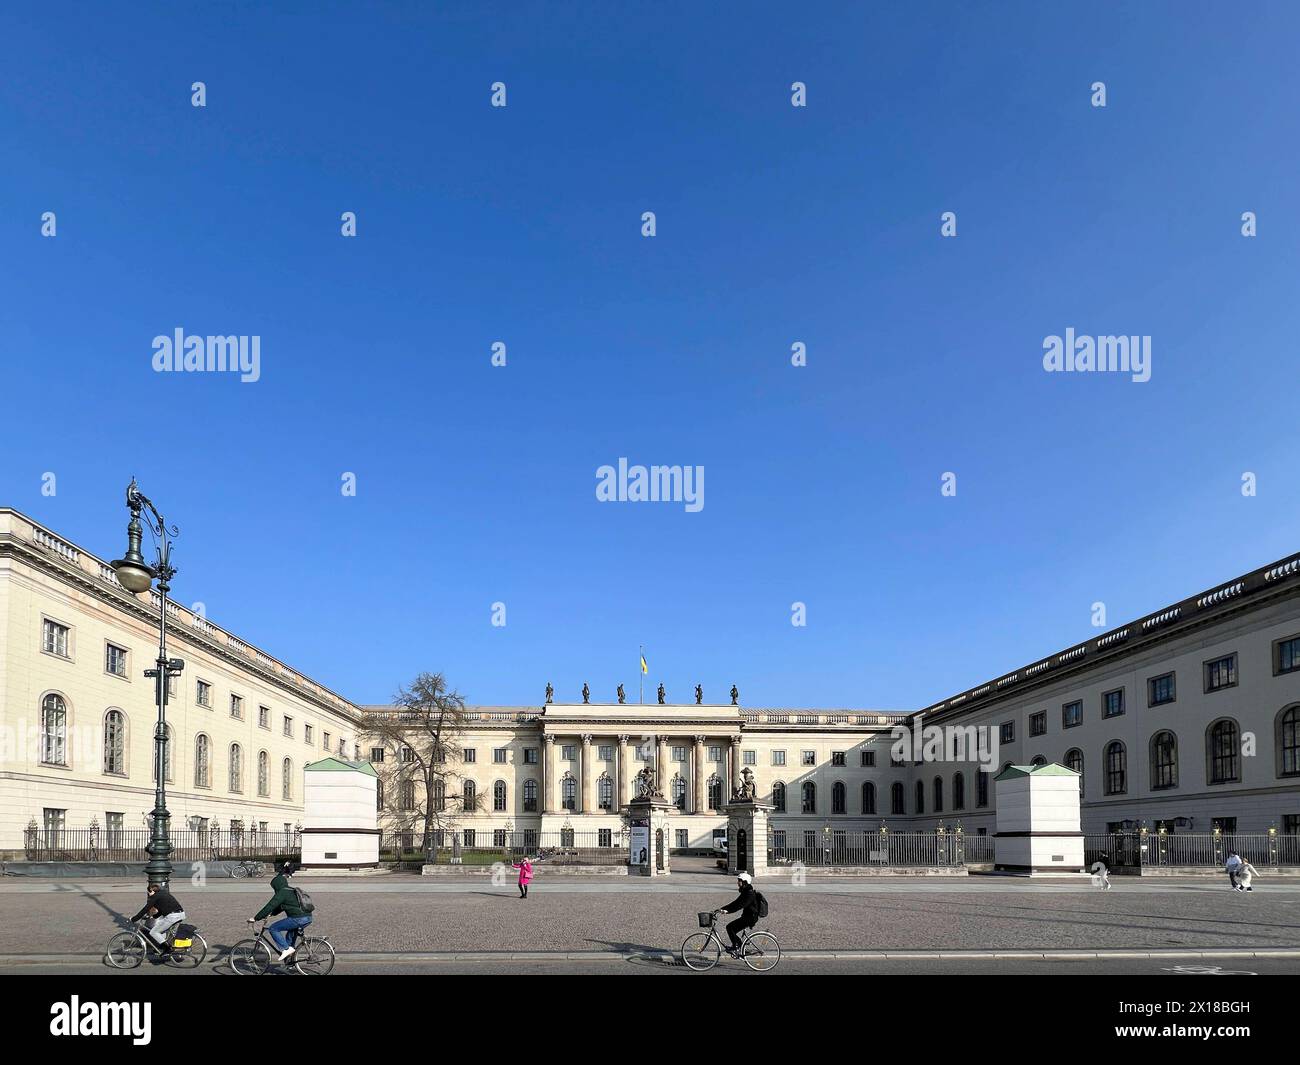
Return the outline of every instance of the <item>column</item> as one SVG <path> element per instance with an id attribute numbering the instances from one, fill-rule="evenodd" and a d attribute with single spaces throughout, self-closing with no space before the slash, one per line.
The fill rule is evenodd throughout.
<path id="1" fill-rule="evenodd" d="M 591 794 L 591 752 L 592 736 L 584 733 L 581 737 L 580 760 L 580 770 L 579 813 L 590 813 L 593 809 Z"/>
<path id="2" fill-rule="evenodd" d="M 542 766 L 542 812 L 546 814 L 553 813 L 556 809 L 553 799 L 553 790 L 555 777 L 554 754 L 554 736 L 546 733 L 543 737 Z"/>
<path id="3" fill-rule="evenodd" d="M 669 790 L 667 747 L 667 737 L 660 735 L 655 738 L 656 779 L 658 792 L 666 796 Z"/>
<path id="4" fill-rule="evenodd" d="M 725 786 L 724 801 L 728 803 L 739 787 L 740 751 L 741 740 L 739 736 L 733 736 L 730 741 L 728 765 L 728 778 Z"/>
<path id="5" fill-rule="evenodd" d="M 692 813 L 702 814 L 707 812 L 705 783 L 705 736 L 697 735 L 694 740 L 692 772 L 693 792 L 694 799 Z"/>
<path id="6" fill-rule="evenodd" d="M 619 809 L 629 801 L 627 773 L 628 751 L 627 747 L 629 736 L 620 734 L 617 738 L 616 759 L 617 763 L 616 768 L 617 790 L 615 798 L 615 810 Z"/>

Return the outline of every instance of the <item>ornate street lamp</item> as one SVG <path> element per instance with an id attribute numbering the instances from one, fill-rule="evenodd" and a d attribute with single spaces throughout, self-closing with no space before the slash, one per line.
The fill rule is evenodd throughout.
<path id="1" fill-rule="evenodd" d="M 156 579 L 159 596 L 159 646 L 155 669 L 145 671 L 144 675 L 154 679 L 158 714 L 154 737 L 156 774 L 155 803 L 151 818 L 151 835 L 146 850 L 150 857 L 145 869 L 149 884 L 167 885 L 173 872 L 170 858 L 172 847 L 169 836 L 170 814 L 166 807 L 165 776 L 167 736 L 166 713 L 169 678 L 180 675 L 184 667 L 184 660 L 167 658 L 166 627 L 169 584 L 176 571 L 170 562 L 171 538 L 180 534 L 175 526 L 169 526 L 152 502 L 140 492 L 134 477 L 127 489 L 126 500 L 131 516 L 128 525 L 128 547 L 124 558 L 111 562 L 121 586 L 133 594 L 148 592 Z M 143 527 L 142 514 L 156 543 L 156 557 L 152 567 L 141 553 Z"/>

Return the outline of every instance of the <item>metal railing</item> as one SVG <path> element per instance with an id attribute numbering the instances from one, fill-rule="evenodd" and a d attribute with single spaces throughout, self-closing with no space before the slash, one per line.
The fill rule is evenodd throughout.
<path id="1" fill-rule="evenodd" d="M 789 865 L 859 867 L 935 867 L 960 866 L 972 861 L 991 860 L 991 837 L 965 836 L 957 832 L 873 832 L 786 830 L 776 828 L 770 831 L 768 849 L 769 866 Z M 975 851 L 967 853 L 972 845 Z"/>
<path id="2" fill-rule="evenodd" d="M 28 827 L 25 831 L 24 854 L 27 861 L 58 862 L 146 862 L 149 856 L 145 850 L 151 836 L 148 829 L 117 829 L 105 828 L 49 829 Z M 300 854 L 300 835 L 297 831 L 209 830 L 182 830 L 171 833 L 171 861 L 224 861 L 244 858 L 266 860 L 278 858 L 297 860 Z"/>
<path id="3" fill-rule="evenodd" d="M 1232 849 L 1256 867 L 1300 866 L 1300 835 L 1275 833 L 1188 833 L 1129 832 L 1085 835 L 1085 861 L 1090 865 L 1097 860 L 1114 869 L 1169 868 L 1223 868 Z"/>
<path id="4" fill-rule="evenodd" d="M 550 865 L 625 865 L 628 860 L 628 840 L 617 832 L 555 830 L 551 831 L 449 830 L 434 833 L 433 845 L 427 854 L 420 832 L 386 832 L 380 839 L 380 859 L 433 864 L 479 866 L 513 862 L 525 857 Z"/>

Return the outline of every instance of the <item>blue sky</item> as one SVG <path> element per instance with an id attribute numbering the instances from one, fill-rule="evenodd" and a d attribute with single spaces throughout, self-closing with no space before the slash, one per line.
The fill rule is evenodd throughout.
<path id="1" fill-rule="evenodd" d="M 0 499 L 109 559 L 124 542 L 123 487 L 133 473 L 178 526 L 176 597 L 356 701 L 382 701 L 420 669 L 441 669 L 474 702 L 536 703 L 549 679 L 563 698 L 636 690 L 638 644 L 674 699 L 699 682 L 718 700 L 734 681 L 749 705 L 919 707 L 1092 635 L 1091 604 L 1104 601 L 1112 626 L 1299 549 L 1295 389 L 1300 143 L 1295 7 L 1174 4 L 873 5 L 319 5 L 32 6 L 0 15 L 0 337 L 5 397 Z M 152 337 L 186 332 L 261 336 L 261 380 L 152 372 Z M 1065 332 L 1151 335 L 1152 379 L 1043 372 L 1042 339 Z M 705 508 L 596 501 L 595 469 L 618 460 L 705 467 Z M 791 82 L 807 83 L 808 107 L 790 106 Z M 340 236 L 341 212 L 357 212 L 358 236 Z M 1241 212 L 1257 212 L 1259 236 L 1241 236 Z M 942 212 L 957 213 L 957 237 L 940 237 Z M 492 342 L 507 343 L 507 367 L 489 365 Z M 1107 83 L 1107 107 L 1090 106 L 1092 82 Z M 641 212 L 656 212 L 658 235 L 641 237 Z M 494 81 L 506 83 L 508 107 L 489 106 Z M 207 107 L 191 107 L 192 82 L 206 82 Z M 807 344 L 808 366 L 789 365 L 794 341 Z M 57 237 L 40 235 L 44 211 L 57 213 Z M 806 603 L 807 627 L 791 626 L 791 603 Z M 343 472 L 357 474 L 356 497 L 339 492 Z M 946 471 L 957 473 L 957 496 L 940 496 Z M 1244 471 L 1258 476 L 1256 497 L 1240 493 Z"/>

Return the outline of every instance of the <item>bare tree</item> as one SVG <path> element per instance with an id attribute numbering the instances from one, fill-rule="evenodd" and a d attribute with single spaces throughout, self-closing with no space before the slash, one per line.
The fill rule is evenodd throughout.
<path id="1" fill-rule="evenodd" d="M 482 796 L 467 792 L 459 768 L 462 764 L 462 743 L 467 721 L 464 697 L 449 687 L 442 673 L 421 672 L 409 685 L 398 688 L 392 707 L 372 710 L 366 715 L 366 729 L 393 757 L 392 766 L 381 773 L 387 805 L 399 830 L 410 832 L 420 829 L 427 861 L 434 860 L 434 843 L 439 834 L 455 830 L 457 816 L 481 808 Z"/>

